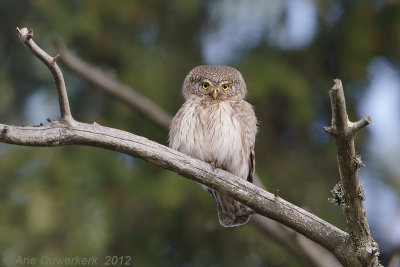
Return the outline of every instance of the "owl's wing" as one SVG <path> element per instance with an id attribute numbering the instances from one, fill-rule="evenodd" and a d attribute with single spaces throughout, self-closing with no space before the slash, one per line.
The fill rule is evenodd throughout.
<path id="1" fill-rule="evenodd" d="M 254 146 L 252 146 L 250 147 L 249 164 L 249 172 L 247 177 L 247 181 L 253 183 L 253 177 L 255 170 L 255 155 Z"/>

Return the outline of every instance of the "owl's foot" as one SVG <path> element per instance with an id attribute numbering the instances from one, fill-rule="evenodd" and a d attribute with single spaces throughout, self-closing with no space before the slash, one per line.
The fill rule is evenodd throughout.
<path id="1" fill-rule="evenodd" d="M 217 163 L 219 162 L 213 161 L 209 163 L 211 164 L 210 165 L 214 168 L 222 168 L 221 164 Z"/>

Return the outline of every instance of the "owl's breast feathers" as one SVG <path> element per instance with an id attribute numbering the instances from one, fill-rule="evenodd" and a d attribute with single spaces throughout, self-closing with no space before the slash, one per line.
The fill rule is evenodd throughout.
<path id="1" fill-rule="evenodd" d="M 172 121 L 169 138 L 170 142 L 170 147 L 189 155 L 208 162 L 215 161 L 219 163 L 224 169 L 244 179 L 251 180 L 254 167 L 254 144 L 257 127 L 255 114 L 252 106 L 244 100 L 237 98 L 221 101 L 215 101 L 209 98 L 193 96 L 187 99 Z"/>
<path id="2" fill-rule="evenodd" d="M 215 162 L 220 165 L 227 171 L 251 182 L 254 171 L 254 145 L 257 128 L 257 123 L 253 108 L 250 104 L 240 98 L 233 97 L 223 100 L 214 100 L 208 96 L 203 96 L 193 95 L 189 97 L 175 116 L 172 121 L 169 135 L 170 147 L 204 161 L 209 162 Z M 233 199 L 225 194 L 204 186 L 202 186 L 209 191 L 217 203 L 218 216 L 221 224 L 226 227 L 238 226 L 246 223 L 249 219 L 252 212 L 249 208 Z"/>

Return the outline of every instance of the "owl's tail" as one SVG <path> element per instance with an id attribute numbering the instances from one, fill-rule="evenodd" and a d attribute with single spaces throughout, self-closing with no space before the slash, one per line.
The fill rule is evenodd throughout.
<path id="1" fill-rule="evenodd" d="M 225 227 L 230 227 L 239 226 L 247 223 L 250 218 L 252 213 L 253 213 L 251 209 L 241 203 L 226 195 L 217 191 L 211 189 L 208 190 L 217 202 L 217 207 L 219 220 L 221 225 Z"/>

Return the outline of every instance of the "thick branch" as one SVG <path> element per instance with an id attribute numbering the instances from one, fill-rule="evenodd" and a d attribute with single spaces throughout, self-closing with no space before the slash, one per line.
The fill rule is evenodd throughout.
<path id="1" fill-rule="evenodd" d="M 33 35 L 33 30 L 29 30 L 25 28 L 20 29 L 17 27 L 18 34 L 22 42 L 30 49 L 32 53 L 46 65 L 51 72 L 53 76 L 57 89 L 58 96 L 61 115 L 61 119 L 70 122 L 74 121 L 73 120 L 70 109 L 66 88 L 63 76 L 61 71 L 56 62 L 60 55 L 55 56 L 54 58 L 49 55 L 38 46 L 36 44 L 32 39 Z"/>
<path id="2" fill-rule="evenodd" d="M 168 129 L 172 116 L 166 112 L 160 107 L 128 86 L 122 83 L 106 74 L 100 69 L 92 66 L 76 56 L 70 51 L 65 46 L 61 41 L 57 40 L 56 42 L 61 58 L 62 63 L 75 72 L 86 79 L 95 86 L 115 96 L 132 107 L 151 120 L 155 122 L 160 126 Z"/>
<path id="3" fill-rule="evenodd" d="M 66 124 L 58 121 L 54 121 L 44 126 L 36 127 L 22 127 L 0 124 L 0 141 L 5 143 L 29 146 L 42 146 L 85 145 L 103 148 L 131 155 L 173 171 L 185 177 L 217 190 L 227 192 L 227 194 L 251 208 L 258 213 L 281 223 L 306 236 L 334 253 L 339 260 L 345 255 L 348 234 L 314 215 L 248 182 L 220 169 L 212 168 L 209 164 L 191 157 L 147 139 L 127 132 L 94 124 L 88 124 L 77 122 L 73 125 Z"/>
<path id="4" fill-rule="evenodd" d="M 61 62 L 72 71 L 78 75 L 86 79 L 98 88 L 107 92 L 114 96 L 135 110 L 139 111 L 146 116 L 152 121 L 161 126 L 168 131 L 172 116 L 145 96 L 141 95 L 137 98 L 138 93 L 132 88 L 117 81 L 108 75 L 105 75 L 102 70 L 91 65 L 72 53 L 60 39 L 56 39 L 56 43 L 57 49 L 61 56 Z M 265 234 L 273 239 L 287 249 L 293 254 L 310 266 L 332 267 L 340 265 L 335 258 L 325 250 L 318 245 L 310 241 L 305 237 L 296 233 L 292 230 L 274 221 L 257 215 L 257 217 L 249 221 Z M 266 189 L 256 174 L 255 182 L 258 186 Z M 147 103 L 146 106 L 151 108 L 143 109 L 141 103 Z M 297 238 L 292 237 L 297 236 Z"/>
<path id="5" fill-rule="evenodd" d="M 344 192 L 345 213 L 347 220 L 347 225 L 350 232 L 351 245 L 358 258 L 358 262 L 354 262 L 352 266 L 377 266 L 379 251 L 378 246 L 371 236 L 365 210 L 363 203 L 364 198 L 362 185 L 360 185 L 358 171 L 363 166 L 360 155 L 356 155 L 354 145 L 354 137 L 357 132 L 370 123 L 370 118 L 366 117 L 355 123 L 351 123 L 348 118 L 342 84 L 340 80 L 334 79 L 335 83 L 329 93 L 330 94 L 332 109 L 332 124 L 328 127 L 323 128 L 333 136 L 336 142 L 337 149 L 340 180 Z"/>

